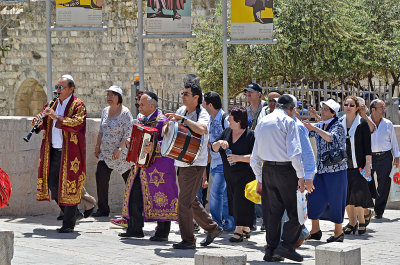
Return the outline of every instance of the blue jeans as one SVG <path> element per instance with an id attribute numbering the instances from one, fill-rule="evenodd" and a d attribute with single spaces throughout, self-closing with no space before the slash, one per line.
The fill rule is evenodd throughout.
<path id="1" fill-rule="evenodd" d="M 210 170 L 210 175 L 212 178 L 212 182 L 210 194 L 210 212 L 213 220 L 221 227 L 223 227 L 228 230 L 235 230 L 235 226 L 233 217 L 229 215 L 228 201 L 226 184 L 223 170 L 223 166 L 222 164 Z"/>

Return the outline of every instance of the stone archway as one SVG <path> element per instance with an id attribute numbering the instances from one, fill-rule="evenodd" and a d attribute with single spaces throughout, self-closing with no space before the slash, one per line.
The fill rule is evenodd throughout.
<path id="1" fill-rule="evenodd" d="M 27 78 L 19 87 L 15 98 L 14 111 L 14 116 L 33 116 L 37 114 L 42 111 L 43 107 L 47 101 L 47 97 L 45 92 L 43 88 L 38 81 L 33 78 Z"/>

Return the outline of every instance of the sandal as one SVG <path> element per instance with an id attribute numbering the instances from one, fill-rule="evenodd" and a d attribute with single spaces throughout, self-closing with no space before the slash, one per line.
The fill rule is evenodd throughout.
<path id="1" fill-rule="evenodd" d="M 359 228 L 365 228 L 362 230 L 358 229 L 358 234 L 361 235 L 366 233 L 366 223 L 360 223 L 359 226 Z"/>
<path id="2" fill-rule="evenodd" d="M 152 14 L 152 15 L 149 16 L 149 18 L 154 18 L 159 17 L 162 13 L 162 11 L 157 11 L 157 12 Z"/>
<path id="3" fill-rule="evenodd" d="M 249 240 L 250 236 L 251 231 L 243 231 L 244 236 L 247 240 L 248 238 Z"/>
<path id="4" fill-rule="evenodd" d="M 233 234 L 240 237 L 238 238 L 236 238 L 232 236 L 229 240 L 229 241 L 235 243 L 244 241 L 243 240 L 243 236 L 244 238 L 243 234 L 241 234 L 236 232 Z"/>
<path id="5" fill-rule="evenodd" d="M 369 213 L 366 215 L 364 215 L 365 222 L 365 226 L 368 226 L 369 224 L 373 214 L 374 214 L 374 211 L 373 210 L 369 210 Z"/>
<path id="6" fill-rule="evenodd" d="M 344 228 L 343 230 L 344 234 L 349 234 L 353 233 L 353 235 L 354 235 L 358 228 L 358 223 L 357 223 L 353 226 L 349 224 L 351 223 L 348 223 Z M 360 225 L 361 227 L 361 224 Z"/>

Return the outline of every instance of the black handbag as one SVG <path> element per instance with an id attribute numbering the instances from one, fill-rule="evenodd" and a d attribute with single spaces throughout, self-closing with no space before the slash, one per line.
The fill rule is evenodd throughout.
<path id="1" fill-rule="evenodd" d="M 330 147 L 333 147 L 328 151 L 322 153 L 321 157 L 321 161 L 324 166 L 330 166 L 341 163 L 347 161 L 347 155 L 346 150 L 338 148 L 334 148 L 334 146 L 339 146 L 337 144 L 335 145 L 335 138 L 334 141 L 333 141 L 329 143 Z M 331 126 L 336 122 L 339 120 L 336 117 L 334 120 L 333 119 L 324 131 L 328 131 Z"/>

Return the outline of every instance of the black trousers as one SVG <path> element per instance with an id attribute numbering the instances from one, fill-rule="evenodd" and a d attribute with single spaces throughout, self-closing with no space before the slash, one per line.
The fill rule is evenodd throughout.
<path id="1" fill-rule="evenodd" d="M 141 188 L 140 177 L 140 171 L 136 175 L 131 191 L 129 201 L 129 211 L 130 219 L 128 220 L 128 224 L 127 233 L 143 233 L 144 220 L 143 211 L 143 197 Z M 159 237 L 168 237 L 170 230 L 171 222 L 169 221 L 162 222 L 158 220 L 157 225 L 157 229 L 155 235 Z"/>
<path id="2" fill-rule="evenodd" d="M 59 175 L 61 163 L 61 156 L 62 152 L 57 149 L 51 148 L 50 155 L 50 169 L 48 181 L 48 185 L 52 195 L 57 203 L 58 204 Z M 76 215 L 79 211 L 77 205 L 73 206 L 63 206 L 59 205 L 60 209 L 64 212 L 63 221 L 63 227 L 70 228 L 74 228 L 76 221 Z"/>
<path id="3" fill-rule="evenodd" d="M 108 205 L 109 183 L 111 174 L 113 170 L 113 169 L 109 168 L 106 163 L 102 160 L 100 160 L 97 165 L 96 174 L 97 198 L 98 196 L 98 210 L 103 213 L 107 215 L 109 214 L 110 210 L 109 203 Z M 125 184 L 129 176 L 130 170 L 127 170 L 126 172 L 122 174 Z"/>
<path id="4" fill-rule="evenodd" d="M 295 250 L 295 247 L 301 232 L 301 226 L 298 221 L 297 206 L 297 198 L 296 194 L 298 183 L 296 172 L 291 165 L 269 165 L 264 163 L 262 173 L 263 182 L 262 189 L 262 203 L 264 219 L 264 223 L 266 226 L 266 235 L 267 247 L 274 250 L 278 245 L 280 241 L 281 231 L 281 220 L 286 209 L 289 219 L 284 225 L 282 236 L 282 246 L 290 250 Z"/>
<path id="5" fill-rule="evenodd" d="M 372 166 L 373 168 L 371 174 L 373 175 L 376 171 L 378 186 L 377 190 L 378 192 L 377 197 L 375 201 L 375 205 L 374 209 L 376 214 L 381 215 L 383 214 L 386 207 L 391 185 L 390 173 L 392 168 L 393 157 L 391 151 L 389 151 L 384 154 L 379 156 L 375 155 L 372 155 Z"/>

